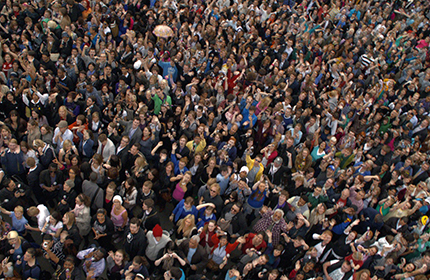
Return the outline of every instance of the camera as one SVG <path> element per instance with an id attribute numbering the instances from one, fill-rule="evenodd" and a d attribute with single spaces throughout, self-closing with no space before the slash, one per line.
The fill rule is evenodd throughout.
<path id="1" fill-rule="evenodd" d="M 14 190 L 14 192 L 23 193 L 25 192 L 25 190 L 21 188 L 21 184 L 18 184 Z"/>

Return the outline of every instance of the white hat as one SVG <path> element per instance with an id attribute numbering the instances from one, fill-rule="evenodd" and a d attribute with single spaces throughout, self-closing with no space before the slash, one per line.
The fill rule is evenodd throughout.
<path id="1" fill-rule="evenodd" d="M 121 196 L 117 195 L 115 195 L 112 200 L 113 203 L 115 200 L 121 201 L 120 202 L 121 206 L 123 204 L 123 200 Z"/>
<path id="2" fill-rule="evenodd" d="M 249 170 L 247 166 L 243 166 L 240 170 L 240 172 L 244 172 L 249 173 Z"/>

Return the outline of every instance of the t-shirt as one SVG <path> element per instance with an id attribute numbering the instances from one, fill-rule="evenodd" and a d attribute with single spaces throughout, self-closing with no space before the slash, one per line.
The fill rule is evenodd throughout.
<path id="1" fill-rule="evenodd" d="M 18 220 L 15 215 L 14 211 L 11 211 L 10 218 L 11 216 L 12 222 L 12 226 L 13 230 L 15 230 L 19 233 L 21 233 L 25 231 L 25 225 L 29 222 L 23 217 Z"/>
<path id="2" fill-rule="evenodd" d="M 42 230 L 47 219 L 49 220 L 49 218 L 50 214 L 48 209 L 45 205 L 41 204 L 37 206 L 38 210 L 39 210 L 39 214 L 37 216 L 38 223 L 38 227 L 41 231 Z"/>
<path id="3" fill-rule="evenodd" d="M 51 225 L 49 222 L 49 216 L 47 216 L 45 221 L 48 223 L 48 228 L 46 233 L 49 234 L 53 234 L 55 235 L 58 231 L 59 230 L 63 228 L 63 224 L 62 221 L 60 221 L 55 225 Z"/>
<path id="4" fill-rule="evenodd" d="M 257 167 L 253 166 L 253 167 L 248 173 L 247 177 L 250 182 L 255 182 L 255 178 L 259 171 L 260 167 L 260 166 Z"/>

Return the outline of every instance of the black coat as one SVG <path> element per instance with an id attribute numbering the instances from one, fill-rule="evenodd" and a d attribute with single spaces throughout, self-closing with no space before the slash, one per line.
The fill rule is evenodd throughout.
<path id="1" fill-rule="evenodd" d="M 208 261 L 208 257 L 206 252 L 204 248 L 199 244 L 194 254 L 191 259 L 190 265 L 196 265 L 197 267 L 197 273 L 202 273 L 204 268 L 205 268 Z M 189 243 L 190 239 L 186 239 L 180 244 L 178 249 L 180 254 L 182 258 L 186 260 L 188 255 L 189 249 Z"/>
<path id="2" fill-rule="evenodd" d="M 280 166 L 276 172 L 272 175 L 270 171 L 273 165 L 273 163 L 270 163 L 264 170 L 263 174 L 268 176 L 269 181 L 275 185 L 281 185 L 283 182 L 284 174 L 289 171 L 287 167 L 283 165 Z"/>
<path id="3" fill-rule="evenodd" d="M 147 239 L 142 229 L 140 228 L 136 234 L 132 234 L 128 228 L 125 233 L 124 236 L 124 248 L 125 250 L 128 254 L 131 260 L 132 259 L 136 256 L 145 256 L 145 252 L 147 245 Z"/>
<path id="4" fill-rule="evenodd" d="M 407 224 L 406 224 L 402 226 L 398 229 L 396 229 L 398 221 L 400 220 L 400 218 L 392 217 L 393 218 L 389 218 L 384 224 L 381 230 L 381 236 L 390 235 L 397 235 L 390 230 L 394 229 L 403 234 L 403 236 L 408 235 L 410 234 L 409 229 Z"/>
<path id="5" fill-rule="evenodd" d="M 160 226 L 160 218 L 158 213 L 155 209 L 151 211 L 149 215 L 144 214 L 142 218 L 142 228 L 146 229 L 147 231 L 151 231 L 158 223 Z"/>
<path id="6" fill-rule="evenodd" d="M 235 234 L 240 235 L 240 236 L 244 235 L 248 228 L 246 221 L 245 215 L 241 210 L 240 212 L 233 216 L 231 223 L 232 227 L 232 233 Z M 226 213 L 230 212 L 231 208 L 234 205 L 232 204 L 225 206 L 221 214 L 221 218 L 225 218 Z"/>

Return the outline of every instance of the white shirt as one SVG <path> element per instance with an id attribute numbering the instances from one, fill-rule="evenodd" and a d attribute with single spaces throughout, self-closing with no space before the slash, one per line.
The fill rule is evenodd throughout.
<path id="1" fill-rule="evenodd" d="M 57 127 L 54 132 L 53 141 L 53 143 L 57 144 L 57 150 L 60 150 L 63 146 L 64 141 L 67 140 L 73 141 L 73 133 L 68 129 L 61 135 L 60 129 Z M 59 138 L 57 142 L 56 143 L 55 138 L 58 134 L 60 134 L 62 138 L 62 140 L 61 142 Z"/>
<path id="2" fill-rule="evenodd" d="M 36 217 L 38 221 L 38 227 L 41 231 L 42 230 L 47 219 L 49 219 L 50 214 L 48 209 L 45 205 L 41 204 L 37 206 L 38 211 L 39 209 L 39 213 Z"/>

